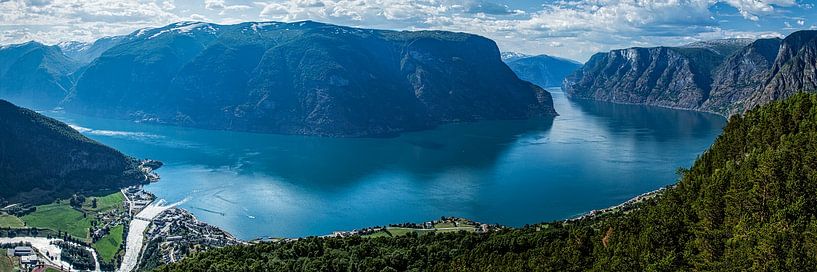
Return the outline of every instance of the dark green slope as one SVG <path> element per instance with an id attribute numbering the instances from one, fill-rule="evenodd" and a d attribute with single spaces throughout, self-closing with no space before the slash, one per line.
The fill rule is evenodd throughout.
<path id="1" fill-rule="evenodd" d="M 18 107 L 4 100 L 0 100 L 0 189 L 0 205 L 5 201 L 14 203 L 19 202 L 41 203 L 50 201 L 57 197 L 65 197 L 78 192 L 108 189 L 117 189 L 123 186 L 145 182 L 145 175 L 137 169 L 138 161 L 86 137 L 65 124 L 27 109 Z"/>
<path id="2" fill-rule="evenodd" d="M 799 94 L 755 109 L 742 116 L 732 117 L 719 138 L 689 169 L 679 171 L 682 175 L 676 187 L 668 189 L 661 195 L 638 205 L 636 209 L 626 213 L 610 214 L 569 223 L 557 222 L 484 234 L 434 234 L 393 238 L 309 238 L 291 242 L 232 247 L 201 253 L 159 270 L 166 271 L 565 271 L 817 271 L 817 139 L 817 95 Z"/>

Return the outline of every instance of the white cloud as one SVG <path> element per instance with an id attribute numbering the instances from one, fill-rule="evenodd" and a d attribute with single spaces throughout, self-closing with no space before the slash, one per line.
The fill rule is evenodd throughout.
<path id="1" fill-rule="evenodd" d="M 736 8 L 744 18 L 754 21 L 758 21 L 760 15 L 764 15 L 772 13 L 775 11 L 775 6 L 789 7 L 796 5 L 795 0 L 721 0 L 725 3 Z"/>
<path id="2" fill-rule="evenodd" d="M 252 9 L 252 7 L 247 5 L 231 5 L 227 4 L 225 0 L 204 0 L 204 7 L 209 10 L 214 10 L 219 11 L 222 16 L 226 11 L 243 10 Z"/>
<path id="3" fill-rule="evenodd" d="M 759 35 L 769 31 L 752 30 L 755 24 L 763 23 L 763 18 L 785 14 L 787 8 L 798 7 L 804 10 L 810 9 L 810 4 L 802 3 L 798 6 L 795 0 L 554 0 L 523 11 L 509 1 L 489 0 L 215 0 L 189 1 L 154 0 L 0 0 L 0 43 L 20 42 L 32 39 L 52 43 L 69 39 L 86 41 L 102 36 L 127 33 L 143 27 L 155 27 L 182 20 L 209 21 L 217 23 L 229 23 L 270 20 L 281 21 L 313 20 L 360 27 L 415 30 L 420 29 L 436 29 L 468 32 L 483 35 L 496 40 L 503 50 L 517 50 L 527 53 L 553 53 L 578 59 L 586 59 L 594 52 L 629 46 L 673 45 L 708 38 L 721 38 L 750 33 Z M 749 27 L 742 29 L 745 33 L 721 29 L 721 24 L 728 21 L 712 9 L 724 6 L 733 7 L 725 9 L 731 15 L 743 17 Z M 804 26 L 814 18 L 807 13 L 802 16 L 782 16 L 792 25 Z M 774 21 L 778 29 L 782 29 L 780 21 Z"/>

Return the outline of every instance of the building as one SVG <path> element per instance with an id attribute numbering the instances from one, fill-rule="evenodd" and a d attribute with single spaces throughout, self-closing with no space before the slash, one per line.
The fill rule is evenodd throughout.
<path id="1" fill-rule="evenodd" d="M 26 256 L 22 256 L 20 259 L 21 264 L 24 265 L 36 266 L 39 262 L 39 260 L 37 256 L 35 255 L 28 255 Z"/>
<path id="2" fill-rule="evenodd" d="M 18 246 L 14 248 L 9 250 L 9 255 L 16 256 L 26 256 L 33 255 L 34 253 L 33 249 L 31 247 L 27 246 Z"/>

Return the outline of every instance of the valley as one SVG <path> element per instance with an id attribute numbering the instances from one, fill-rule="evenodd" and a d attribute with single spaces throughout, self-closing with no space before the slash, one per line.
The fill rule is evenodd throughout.
<path id="1" fill-rule="evenodd" d="M 326 271 L 817 271 L 817 81 L 817 18 L 809 1 L 497 1 L 262 1 L 224 0 L 188 1 L 53 1 L 0 0 L 0 73 L 0 272 L 113 271 L 121 272 Z"/>

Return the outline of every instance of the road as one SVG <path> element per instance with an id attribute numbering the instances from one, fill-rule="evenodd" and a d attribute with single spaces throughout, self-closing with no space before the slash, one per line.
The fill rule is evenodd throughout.
<path id="1" fill-rule="evenodd" d="M 50 243 L 54 241 L 62 241 L 62 239 L 50 239 L 43 237 L 18 237 L 12 238 L 0 237 L 0 243 L 13 243 L 26 242 L 31 244 L 33 248 L 37 250 L 41 254 L 46 256 L 46 251 L 49 256 L 55 257 L 56 260 L 51 260 L 47 258 L 41 258 L 42 261 L 50 265 L 57 267 L 61 267 L 68 268 L 72 266 L 66 262 L 60 260 L 61 249 Z M 85 247 L 93 254 L 96 267 L 95 271 L 99 271 L 99 265 L 96 253 L 93 249 Z"/>
<path id="2" fill-rule="evenodd" d="M 137 266 L 144 242 L 144 234 L 147 228 L 153 219 L 164 211 L 179 204 L 178 202 L 171 205 L 163 206 L 164 201 L 160 201 L 149 205 L 136 215 L 130 224 L 126 242 L 125 254 L 120 267 L 118 271 L 123 272 L 129 272 L 134 270 Z"/>

